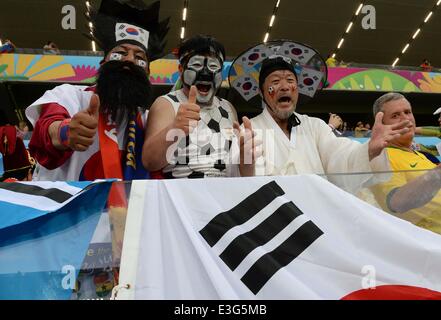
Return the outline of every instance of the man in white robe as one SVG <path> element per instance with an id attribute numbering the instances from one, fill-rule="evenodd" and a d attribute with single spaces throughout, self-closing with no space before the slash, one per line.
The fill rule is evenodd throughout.
<path id="1" fill-rule="evenodd" d="M 386 125 L 382 124 L 383 113 L 378 114 L 372 132 L 372 136 L 369 142 L 364 144 L 345 138 L 337 138 L 327 124 L 320 119 L 298 114 L 295 110 L 299 96 L 298 78 L 295 70 L 296 66 L 290 58 L 278 55 L 273 55 L 263 60 L 259 78 L 259 87 L 264 107 L 263 113 L 251 120 L 253 130 L 256 134 L 256 139 L 262 141 L 262 155 L 256 159 L 255 168 L 255 175 L 327 174 L 330 180 L 346 190 L 354 190 L 371 177 L 367 175 L 360 180 L 349 176 L 331 176 L 336 174 L 359 173 L 366 173 L 374 171 L 387 171 L 389 167 L 382 151 L 389 141 L 393 138 L 409 131 L 410 124 L 407 120 L 394 125 Z"/>

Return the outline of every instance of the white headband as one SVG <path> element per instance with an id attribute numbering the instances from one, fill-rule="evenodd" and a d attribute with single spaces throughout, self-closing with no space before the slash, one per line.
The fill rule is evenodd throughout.
<path id="1" fill-rule="evenodd" d="M 148 47 L 149 36 L 149 32 L 139 27 L 126 23 L 117 23 L 115 28 L 115 32 L 116 42 L 122 41 L 129 40 L 135 41 L 139 43 L 147 49 Z"/>

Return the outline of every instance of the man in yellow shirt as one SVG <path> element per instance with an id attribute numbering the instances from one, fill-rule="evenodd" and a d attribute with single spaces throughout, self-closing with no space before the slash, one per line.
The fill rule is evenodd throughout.
<path id="1" fill-rule="evenodd" d="M 374 104 L 373 110 L 375 115 L 380 112 L 384 113 L 383 124 L 393 124 L 407 119 L 413 123 L 412 130 L 400 136 L 393 137 L 386 149 L 387 154 L 393 174 L 389 181 L 375 185 L 372 190 L 377 201 L 384 210 L 408 221 L 416 225 L 432 231 L 441 234 L 441 165 L 436 166 L 423 155 L 412 148 L 412 143 L 415 133 L 415 119 L 413 115 L 411 105 L 403 95 L 396 93 L 388 93 L 379 98 Z"/>
<path id="2" fill-rule="evenodd" d="M 337 67 L 338 62 L 330 53 L 327 57 L 326 62 L 325 62 L 328 67 Z"/>

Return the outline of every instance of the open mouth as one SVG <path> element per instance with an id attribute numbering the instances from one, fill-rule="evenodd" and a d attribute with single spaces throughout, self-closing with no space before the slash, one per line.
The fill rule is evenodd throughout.
<path id="1" fill-rule="evenodd" d="M 207 82 L 203 82 L 205 83 L 197 83 L 196 86 L 199 92 L 202 93 L 208 93 L 212 87 L 212 84 Z"/>
<path id="2" fill-rule="evenodd" d="M 291 97 L 287 96 L 282 96 L 284 97 L 280 97 L 278 100 L 279 103 L 290 103 L 292 101 Z"/>

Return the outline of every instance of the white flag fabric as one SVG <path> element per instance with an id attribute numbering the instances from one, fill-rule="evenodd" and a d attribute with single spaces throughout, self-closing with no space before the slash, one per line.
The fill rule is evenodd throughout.
<path id="1" fill-rule="evenodd" d="M 413 297 L 418 298 L 441 298 L 441 236 L 394 217 L 364 202 L 316 175 L 301 175 L 287 177 L 220 178 L 214 179 L 137 181 L 133 183 L 126 227 L 120 274 L 120 287 L 130 284 L 129 289 L 119 290 L 118 299 L 369 299 Z"/>

